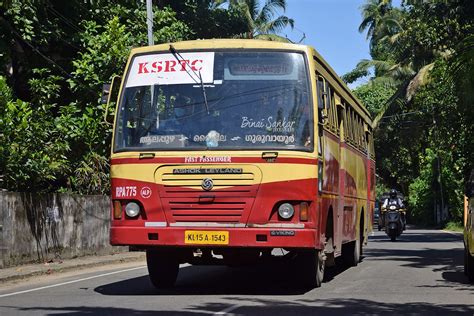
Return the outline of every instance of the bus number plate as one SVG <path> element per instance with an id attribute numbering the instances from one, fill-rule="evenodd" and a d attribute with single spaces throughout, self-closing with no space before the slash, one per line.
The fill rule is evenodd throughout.
<path id="1" fill-rule="evenodd" d="M 185 230 L 185 244 L 210 244 L 227 245 L 229 242 L 229 231 L 191 231 Z"/>

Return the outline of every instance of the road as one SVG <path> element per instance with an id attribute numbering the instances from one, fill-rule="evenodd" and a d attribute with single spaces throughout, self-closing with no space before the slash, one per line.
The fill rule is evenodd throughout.
<path id="1" fill-rule="evenodd" d="M 155 290 L 151 285 L 143 262 L 109 266 L 52 276 L 45 276 L 18 283 L 0 285 L 0 315 L 33 315 L 56 314 L 80 315 L 87 314 L 114 315 L 118 314 L 139 315 L 171 315 L 175 314 L 204 315 L 319 315 L 414 314 L 429 314 L 446 315 L 453 314 L 474 315 L 474 285 L 468 284 L 463 272 L 463 248 L 461 236 L 434 230 L 421 230 L 411 229 L 402 235 L 399 241 L 392 242 L 381 232 L 375 232 L 364 251 L 363 261 L 355 268 L 333 268 L 326 271 L 327 279 L 320 288 L 306 291 L 291 287 L 291 274 L 287 265 L 278 263 L 271 267 L 243 267 L 237 268 L 208 266 L 204 267 L 182 266 L 175 289 L 169 290 Z"/>

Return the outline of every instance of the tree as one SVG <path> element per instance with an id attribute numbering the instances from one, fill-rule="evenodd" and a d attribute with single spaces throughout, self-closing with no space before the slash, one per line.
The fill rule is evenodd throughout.
<path id="1" fill-rule="evenodd" d="M 189 38 L 198 39 L 223 38 L 230 38 L 234 37 L 246 31 L 246 22 L 245 17 L 242 12 L 234 7 L 224 7 L 225 0 L 199 0 L 201 1 L 191 0 L 178 1 L 170 0 L 158 0 L 157 4 L 160 9 L 171 8 L 176 14 L 177 19 L 185 23 L 190 29 L 192 33 Z"/>
<path id="2" fill-rule="evenodd" d="M 364 18 L 360 30 L 367 29 L 371 45 L 372 60 L 362 60 L 353 71 L 345 75 L 344 79 L 349 82 L 369 74 L 369 69 L 374 69 L 373 76 L 367 85 L 359 89 L 359 98 L 366 102 L 374 115 L 378 174 L 382 176 L 384 182 L 391 186 L 396 185 L 409 194 L 410 204 L 418 221 L 434 221 L 433 210 L 439 215 L 448 211 L 449 217 L 459 220 L 463 177 L 468 178 L 474 159 L 474 148 L 472 139 L 473 127 L 472 94 L 474 81 L 472 76 L 473 62 L 473 41 L 470 35 L 474 29 L 474 3 L 464 0 L 445 1 L 439 0 L 404 0 L 400 8 L 392 8 L 390 1 L 368 0 L 363 9 Z M 390 89 L 392 96 L 378 97 L 383 89 Z M 374 100 L 381 103 L 374 107 Z"/>
<path id="3" fill-rule="evenodd" d="M 9 190 L 60 191 L 70 190 L 81 193 L 106 193 L 108 189 L 108 157 L 110 150 L 111 127 L 103 122 L 104 107 L 99 104 L 102 84 L 110 81 L 113 76 L 122 73 L 131 48 L 144 45 L 147 39 L 146 10 L 143 0 L 120 0 L 111 2 L 106 0 L 9 0 L 0 2 L 0 132 L 0 175 L 4 176 L 3 186 Z M 223 1 L 201 0 L 170 1 L 156 0 L 154 7 L 154 43 L 161 43 L 207 37 L 231 37 L 246 31 L 245 20 L 240 11 L 222 5 Z"/>
<path id="4" fill-rule="evenodd" d="M 0 22 L 7 26 L 0 40 L 4 47 L 9 47 L 0 55 L 9 67 L 0 70 L 3 75 L 0 86 L 7 86 L 2 91 L 0 128 L 2 132 L 2 144 L 0 150 L 0 174 L 4 174 L 4 187 L 11 190 L 45 191 L 72 190 L 83 193 L 105 193 L 108 189 L 108 158 L 111 128 L 103 122 L 104 109 L 99 105 L 102 84 L 123 71 L 131 47 L 140 45 L 146 40 L 146 12 L 141 2 L 131 1 L 111 4 L 105 1 L 54 1 L 28 0 L 23 2 L 12 1 L 0 17 Z M 157 43 L 186 39 L 191 33 L 185 24 L 177 20 L 173 11 L 168 8 L 161 10 L 155 9 L 155 23 L 157 30 L 154 35 Z M 20 9 L 26 11 L 22 16 Z"/>
<path id="5" fill-rule="evenodd" d="M 266 0 L 262 8 L 260 10 L 259 1 L 257 0 L 228 0 L 229 6 L 231 9 L 235 9 L 241 12 L 246 20 L 246 30 L 238 37 L 253 39 L 251 38 L 286 42 L 289 41 L 276 33 L 282 31 L 285 27 L 289 26 L 293 28 L 294 24 L 294 20 L 284 15 L 274 18 L 275 14 L 278 14 L 279 10 L 286 11 L 286 0 Z"/>

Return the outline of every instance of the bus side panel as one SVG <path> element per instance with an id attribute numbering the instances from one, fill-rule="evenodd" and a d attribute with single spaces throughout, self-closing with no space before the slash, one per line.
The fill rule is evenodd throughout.
<path id="1" fill-rule="evenodd" d="M 368 158 L 367 161 L 368 167 L 368 171 L 367 178 L 369 190 L 368 191 L 367 198 L 367 202 L 370 212 L 369 211 L 368 228 L 368 232 L 371 232 L 373 229 L 373 224 L 374 214 L 376 194 L 375 191 L 375 163 L 372 159 Z"/>
<path id="2" fill-rule="evenodd" d="M 331 228 L 333 236 L 333 245 L 338 249 L 340 249 L 342 242 L 342 210 L 340 196 L 340 179 L 341 175 L 340 172 L 341 166 L 340 143 L 338 137 L 326 131 L 323 132 L 324 150 L 323 194 L 322 211 L 327 213 L 332 209 L 332 222 L 333 224 Z M 326 220 L 324 220 L 322 228 L 327 229 Z"/>
<path id="3" fill-rule="evenodd" d="M 366 166 L 364 159 L 360 153 L 350 146 L 345 143 L 342 146 L 342 158 L 343 164 L 344 186 L 343 227 L 343 235 L 344 241 L 350 241 L 355 240 L 357 231 L 359 229 L 357 225 L 359 223 L 360 213 L 366 202 L 367 189 L 366 174 Z"/>

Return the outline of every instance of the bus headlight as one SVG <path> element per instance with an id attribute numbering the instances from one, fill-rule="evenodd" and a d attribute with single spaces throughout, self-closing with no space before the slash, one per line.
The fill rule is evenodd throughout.
<path id="1" fill-rule="evenodd" d="M 140 206 L 135 202 L 128 202 L 125 208 L 125 212 L 127 215 L 127 216 L 132 218 L 138 216 L 140 212 Z"/>
<path id="2" fill-rule="evenodd" d="M 289 203 L 283 203 L 283 204 L 279 206 L 278 211 L 279 216 L 284 219 L 290 219 L 294 214 L 294 210 L 293 206 Z"/>

